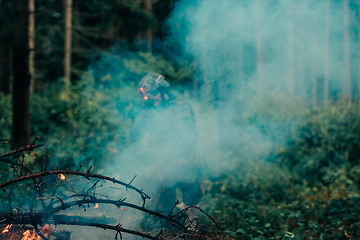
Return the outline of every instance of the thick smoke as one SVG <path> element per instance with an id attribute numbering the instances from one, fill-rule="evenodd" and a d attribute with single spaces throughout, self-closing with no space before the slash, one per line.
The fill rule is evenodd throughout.
<path id="1" fill-rule="evenodd" d="M 173 13 L 169 20 L 172 27 L 172 34 L 176 34 L 178 39 L 182 39 L 184 48 L 194 56 L 198 63 L 199 73 L 209 85 L 217 81 L 225 81 L 238 86 L 242 80 L 255 84 L 259 84 L 255 88 L 280 88 L 284 91 L 299 92 L 310 89 L 312 74 L 319 81 L 325 77 L 325 62 L 329 61 L 330 86 L 332 93 L 341 90 L 341 82 L 344 66 L 344 10 L 343 1 L 328 1 L 330 5 L 326 5 L 326 1 L 295 1 L 281 0 L 233 1 L 229 0 L 221 1 L 202 1 L 180 1 L 175 4 Z M 351 47 L 351 60 L 357 60 L 357 38 L 356 34 L 357 22 L 356 14 L 357 6 L 350 5 L 348 17 L 350 36 L 348 43 Z M 357 75 L 356 67 L 352 67 L 353 75 Z M 227 95 L 227 90 L 221 89 L 224 95 Z M 358 61 L 351 61 L 354 66 Z M 326 57 L 326 46 L 329 52 Z M 329 14 L 328 23 L 325 22 Z M 257 66 L 262 65 L 260 70 Z"/>
<path id="2" fill-rule="evenodd" d="M 182 48 L 177 51 L 193 55 L 195 66 L 198 92 L 185 91 L 187 95 L 179 96 L 193 107 L 195 114 L 197 143 L 195 147 L 197 159 L 201 167 L 199 171 L 203 175 L 218 175 L 225 174 L 237 165 L 231 158 L 233 154 L 238 153 L 249 161 L 255 161 L 259 158 L 271 160 L 270 156 L 277 150 L 277 145 L 285 145 L 287 141 L 288 129 L 294 129 L 301 120 L 301 106 L 310 101 L 315 92 L 317 104 L 322 102 L 324 80 L 327 76 L 328 68 L 330 98 L 336 98 L 343 90 L 343 77 L 347 74 L 343 65 L 347 63 L 346 45 L 350 46 L 349 60 L 353 89 L 357 87 L 358 43 L 355 29 L 357 12 L 352 4 L 348 15 L 350 34 L 348 41 L 344 41 L 344 7 L 341 1 L 330 1 L 328 6 L 325 1 L 306 0 L 302 1 L 288 0 L 245 0 L 241 1 L 227 0 L 183 0 L 174 2 L 171 14 L 165 24 L 169 33 L 164 45 L 175 42 Z M 175 148 L 170 140 L 179 138 L 178 133 L 193 135 L 194 130 L 180 124 L 175 132 L 165 131 L 164 121 L 154 121 L 158 116 L 150 116 L 151 128 L 139 141 L 131 143 L 106 170 L 107 174 L 125 180 L 130 180 L 137 175 L 133 183 L 153 196 L 158 195 L 160 185 L 165 183 L 174 185 L 178 182 L 193 181 L 195 174 L 189 172 L 189 165 L 180 161 L 174 154 L 187 148 L 187 141 L 177 141 Z M 139 102 L 140 95 L 135 95 L 128 102 Z M 188 96 L 195 96 L 198 100 Z"/>

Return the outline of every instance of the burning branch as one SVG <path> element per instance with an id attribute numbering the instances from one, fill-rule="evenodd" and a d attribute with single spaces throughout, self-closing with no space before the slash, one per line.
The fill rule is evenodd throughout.
<path id="1" fill-rule="evenodd" d="M 32 145 L 25 148 L 18 148 L 10 152 L 0 156 L 0 161 L 9 164 L 16 173 L 13 178 L 0 183 L 0 187 L 5 192 L 7 187 L 11 186 L 8 196 L 9 213 L 4 212 L 0 214 L 0 224 L 4 226 L 0 235 L 0 239 L 3 239 L 2 234 L 7 234 L 15 229 L 22 231 L 25 229 L 22 226 L 32 225 L 32 229 L 27 229 L 27 239 L 49 239 L 57 234 L 55 231 L 49 231 L 45 234 L 43 230 L 44 226 L 51 224 L 55 225 L 66 225 L 89 226 L 105 229 L 114 230 L 116 240 L 118 236 L 122 237 L 121 233 L 126 233 L 139 236 L 150 239 L 164 239 L 179 238 L 183 236 L 187 238 L 191 237 L 198 239 L 206 239 L 200 237 L 199 227 L 203 227 L 198 224 L 197 220 L 190 220 L 186 213 L 187 208 L 174 215 L 163 215 L 162 213 L 145 208 L 145 203 L 150 197 L 142 190 L 131 185 L 136 176 L 128 183 L 113 178 L 98 174 L 90 173 L 91 167 L 85 172 L 80 172 L 82 164 L 77 171 L 65 170 L 56 170 L 46 171 L 48 153 L 46 153 L 46 160 L 45 167 L 41 166 L 41 171 L 33 173 L 25 164 L 24 154 L 43 145 L 34 145 L 35 140 Z M 99 208 L 99 204 L 115 206 L 121 210 L 125 207 L 131 209 L 142 212 L 160 219 L 161 226 L 156 235 L 124 228 L 121 224 L 111 225 L 119 221 L 113 218 L 103 217 L 92 217 L 74 216 L 66 214 L 69 209 L 76 207 L 82 207 L 84 211 L 92 205 Z M 126 202 L 126 198 L 120 199 L 110 199 L 105 195 L 97 193 L 97 189 L 101 188 L 107 182 L 123 186 L 127 189 L 136 192 L 140 197 L 142 201 L 142 205 L 137 205 L 132 203 Z M 28 208 L 26 208 L 26 204 L 21 204 L 23 209 L 17 209 L 13 207 L 11 196 L 16 185 L 16 189 L 26 186 L 32 191 Z M 59 195 L 61 185 L 69 183 L 74 180 L 79 183 L 78 177 L 82 177 L 92 182 L 87 183 L 82 191 L 73 191 L 73 194 L 67 195 Z M 207 231 L 208 236 L 214 236 L 220 233 L 217 231 Z M 167 222 L 171 230 L 163 227 L 163 222 Z M 33 185 L 29 188 L 26 180 L 32 180 Z M 14 147 L 10 141 L 4 140 L 0 140 L 0 142 L 10 144 Z M 36 204 L 36 201 L 40 201 L 41 205 Z M 16 169 L 21 169 L 19 174 Z M 13 225 L 19 226 L 14 228 Z"/>

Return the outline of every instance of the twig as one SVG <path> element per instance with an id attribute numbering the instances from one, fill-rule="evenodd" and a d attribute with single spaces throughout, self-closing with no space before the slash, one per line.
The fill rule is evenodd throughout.
<path id="1" fill-rule="evenodd" d="M 49 238 L 45 237 L 38 228 L 37 225 L 33 225 L 34 228 L 37 234 L 44 240 L 49 240 Z"/>
<path id="2" fill-rule="evenodd" d="M 178 213 L 172 216 L 173 217 L 175 217 L 191 208 L 195 208 L 202 212 L 204 214 L 210 219 L 213 221 L 216 226 L 217 229 L 219 229 L 217 222 L 209 215 L 204 211 L 200 208 L 196 206 L 189 206 L 182 210 Z"/>
<path id="3" fill-rule="evenodd" d="M 137 176 L 136 174 L 131 181 L 130 180 L 129 185 L 131 185 L 131 184 Z M 126 190 L 127 192 L 127 188 L 126 186 Z"/>
<path id="4" fill-rule="evenodd" d="M 46 162 L 45 160 L 44 173 L 46 171 L 48 160 L 49 155 L 48 154 L 48 150 L 47 148 L 45 158 Z"/>
<path id="5" fill-rule="evenodd" d="M 77 171 L 78 172 L 79 172 L 83 165 L 84 164 L 81 164 Z"/>
<path id="6" fill-rule="evenodd" d="M 50 175 L 66 174 L 67 175 L 77 175 L 82 176 L 88 179 L 89 181 L 92 177 L 93 178 L 103 179 L 114 183 L 122 185 L 139 193 L 143 200 L 143 207 L 146 199 L 150 199 L 150 197 L 141 190 L 133 186 L 121 181 L 105 176 L 97 174 L 91 174 L 73 171 L 65 170 L 55 170 L 53 171 L 47 171 L 23 176 L 6 181 L 2 183 L 0 183 L 0 188 L 2 188 L 17 182 L 24 181 L 30 179 L 42 177 Z"/>
<path id="7" fill-rule="evenodd" d="M 169 212 L 168 216 L 170 216 L 172 212 L 175 208 L 178 203 L 179 205 L 179 201 L 177 200 L 174 205 L 170 212 Z"/>
<path id="8" fill-rule="evenodd" d="M 45 215 L 50 216 L 60 211 L 70 208 L 74 206 L 78 206 L 82 204 L 100 203 L 103 204 L 111 204 L 117 206 L 118 208 L 121 206 L 126 206 L 135 209 L 139 210 L 157 217 L 163 218 L 164 219 L 175 224 L 179 228 L 184 230 L 185 229 L 180 222 L 176 220 L 171 216 L 167 216 L 157 212 L 141 207 L 137 205 L 121 201 L 117 201 L 105 199 L 82 199 L 84 200 L 79 200 L 65 203 L 50 210 L 50 211 Z"/>
<path id="9" fill-rule="evenodd" d="M 32 143 L 31 145 L 32 147 L 39 138 L 39 136 L 37 136 Z"/>
<path id="10" fill-rule="evenodd" d="M 8 153 L 6 153 L 2 155 L 0 155 L 0 160 L 1 160 L 15 154 L 22 153 L 27 151 L 31 151 L 35 149 L 44 145 L 45 144 L 38 144 L 40 145 L 35 145 L 23 148 L 20 148 L 16 150 L 12 151 Z"/>
<path id="11" fill-rule="evenodd" d="M 13 184 L 10 191 L 8 198 L 10 211 L 12 213 L 13 212 L 11 204 L 11 196 L 13 189 L 15 185 L 16 184 Z"/>
<path id="12" fill-rule="evenodd" d="M 62 220 L 64 221 L 58 220 L 60 221 L 54 221 L 54 224 L 59 225 L 71 225 L 86 226 L 90 226 L 99 228 L 104 229 L 109 229 L 114 230 L 118 232 L 123 232 L 128 233 L 146 238 L 156 240 L 158 240 L 158 238 L 151 236 L 151 235 L 136 231 L 127 229 L 121 227 L 113 226 L 105 224 L 101 224 L 92 222 L 82 222 L 66 221 Z"/>

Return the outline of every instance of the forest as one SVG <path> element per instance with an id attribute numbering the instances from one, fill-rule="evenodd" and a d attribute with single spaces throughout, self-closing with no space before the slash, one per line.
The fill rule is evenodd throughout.
<path id="1" fill-rule="evenodd" d="M 0 239 L 24 240 L 121 239 L 271 239 L 287 240 L 316 239 L 360 239 L 360 67 L 360 0 L 354 0 L 108 0 L 0 0 Z M 169 85 L 168 95 L 189 106 L 194 118 L 194 128 L 181 126 L 176 122 L 166 123 L 153 120 L 152 133 L 137 141 L 132 140 L 132 134 L 147 107 L 139 89 L 140 80 L 148 73 L 160 73 Z M 158 203 L 165 184 L 174 190 L 173 204 L 160 207 Z M 183 189 L 184 183 L 199 186 L 201 197 Z M 187 140 L 194 135 L 195 142 L 189 151 Z M 179 157 L 191 151 L 194 156 L 184 160 Z M 186 200 L 192 194 L 195 204 L 187 205 Z M 167 131 L 166 125 L 174 125 L 175 132 Z"/>

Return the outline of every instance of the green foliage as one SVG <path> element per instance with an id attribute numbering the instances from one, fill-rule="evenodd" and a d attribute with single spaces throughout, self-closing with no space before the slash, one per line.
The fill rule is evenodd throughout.
<path id="1" fill-rule="evenodd" d="M 73 32 L 72 70 L 72 78 L 76 80 L 81 78 L 81 72 L 88 68 L 89 59 L 94 59 L 99 57 L 103 51 L 119 43 L 127 48 L 135 41 L 142 41 L 138 39 L 147 29 L 151 28 L 155 34 L 159 28 L 160 22 L 154 14 L 147 11 L 135 1 L 125 0 L 107 0 L 103 1 L 74 1 L 73 6 L 73 24 L 72 28 Z M 43 88 L 42 84 L 50 81 L 54 81 L 63 75 L 64 37 L 64 8 L 61 1 L 48 0 L 40 0 L 36 2 L 35 27 L 35 34 L 36 38 L 35 49 L 35 64 L 36 76 L 35 89 L 42 90 Z M 157 11 L 168 12 L 167 5 L 157 4 Z M 5 13 L 5 6 L 0 9 L 0 20 Z"/>
<path id="2" fill-rule="evenodd" d="M 245 112 L 245 123 L 255 122 L 261 131 L 265 139 L 269 135 L 274 141 L 271 146 L 277 146 L 278 152 L 274 153 L 266 152 L 266 146 L 261 142 L 244 141 L 238 152 L 228 155 L 228 162 L 235 167 L 224 175 L 212 178 L 205 183 L 205 195 L 200 202 L 208 213 L 216 219 L 229 238 L 242 239 L 356 239 L 360 237 L 359 222 L 360 222 L 358 201 L 360 196 L 358 177 L 359 165 L 358 145 L 360 136 L 358 123 L 359 115 L 357 103 L 350 106 L 341 100 L 321 108 L 309 110 L 294 102 L 281 101 L 280 96 L 274 98 L 249 100 L 249 107 Z M 279 131 L 286 134 L 286 141 L 282 143 L 276 136 Z M 279 123 L 284 123 L 280 128 Z"/>
<path id="3" fill-rule="evenodd" d="M 281 163 L 285 165 L 296 173 L 298 178 L 305 179 L 310 182 L 317 180 L 327 184 L 341 177 L 341 172 L 345 171 L 349 178 L 359 184 L 359 178 L 354 170 L 359 168 L 360 158 L 360 116 L 358 104 L 353 104 L 350 108 L 345 101 L 338 101 L 325 107 L 307 112 L 306 116 L 299 130 L 295 135 L 291 136 L 292 141 L 287 148 L 280 149 L 279 155 Z"/>
<path id="4" fill-rule="evenodd" d="M 55 83 L 49 84 L 46 90 L 34 97 L 32 101 L 40 104 L 32 104 L 31 114 L 32 118 L 31 131 L 34 136 L 38 135 L 42 137 L 41 141 L 45 141 L 46 147 L 52 149 L 52 155 L 60 167 L 76 167 L 83 163 L 87 167 L 94 165 L 97 167 L 115 158 L 115 154 L 119 152 L 127 140 L 127 129 L 131 126 L 130 111 L 132 107 L 128 105 L 127 95 L 131 93 L 137 95 L 135 90 L 125 86 L 125 83 L 120 84 L 123 88 L 103 88 L 101 84 L 95 88 L 94 79 L 90 71 L 84 74 L 83 79 L 73 86 L 70 92 L 67 92 L 61 80 Z M 104 76 L 103 81 L 111 81 Z M 111 80 L 123 81 L 120 78 Z M 54 94 L 54 89 L 58 90 Z"/>
<path id="5" fill-rule="evenodd" d="M 131 60 L 124 60 L 124 66 L 132 72 L 139 74 L 144 75 L 150 72 L 158 73 L 164 75 L 166 79 L 176 83 L 180 83 L 190 79 L 193 73 L 190 64 L 186 61 L 180 62 L 180 63 L 172 61 L 167 60 L 163 55 L 154 55 L 150 53 L 139 53 L 139 58 Z"/>
<path id="6" fill-rule="evenodd" d="M 360 236 L 359 179 L 360 174 L 359 153 L 359 107 L 356 103 L 351 106 L 341 100 L 317 109 L 308 108 L 297 101 L 289 101 L 276 91 L 260 98 L 253 98 L 246 96 L 242 115 L 245 128 L 242 136 L 243 140 L 236 150 L 218 154 L 231 170 L 222 175 L 208 175 L 205 181 L 205 194 L 201 201 L 201 206 L 218 222 L 229 238 L 248 239 L 355 239 Z M 167 60 L 164 56 L 141 53 L 137 55 L 128 55 L 127 59 L 103 55 L 96 64 L 90 67 L 89 71 L 81 73 L 82 78 L 66 90 L 62 79 L 45 84 L 43 90 L 34 94 L 31 99 L 31 137 L 40 136 L 39 142 L 44 143 L 49 150 L 50 167 L 66 168 L 77 170 L 81 163 L 86 169 L 91 165 L 100 172 L 103 165 L 111 162 L 128 145 L 128 131 L 132 124 L 134 115 L 142 107 L 137 91 L 137 82 L 146 72 L 160 72 L 173 82 L 185 82 L 192 74 L 187 62 L 179 63 Z M 11 120 L 11 96 L 1 96 L 0 103 L 3 107 L 0 113 L 1 138 L 10 138 Z M 26 159 L 29 165 L 35 166 L 43 159 L 44 149 L 40 149 Z M 2 177 L 10 176 L 3 172 Z"/>
<path id="7" fill-rule="evenodd" d="M 137 83 L 146 71 L 163 73 L 169 76 L 173 76 L 174 81 L 185 81 L 191 74 L 190 70 L 182 70 L 176 71 L 175 63 L 166 60 L 161 56 L 154 56 L 149 53 L 140 53 L 139 56 L 131 56 L 124 61 L 116 56 L 103 55 L 95 65 L 91 66 L 89 71 L 81 73 L 82 78 L 71 86 L 70 90 L 66 89 L 62 79 L 44 84 L 44 89 L 32 95 L 30 108 L 31 124 L 31 135 L 33 140 L 36 136 L 40 136 L 39 142 L 44 143 L 49 150 L 53 164 L 65 168 L 76 168 L 82 163 L 87 167 L 94 164 L 96 168 L 101 164 L 112 161 L 115 157 L 128 143 L 128 131 L 131 127 L 134 116 L 141 107 L 141 99 L 137 91 Z M 0 113 L 0 123 L 3 129 L 1 133 L 2 138 L 10 139 L 11 125 L 11 95 L 0 97 L 0 104 L 4 107 Z M 147 68 L 132 74 L 132 67 L 140 64 L 138 59 L 142 59 L 141 64 Z M 42 149 L 35 153 L 39 160 L 46 152 Z M 151 64 L 146 65 L 146 61 L 150 60 Z M 28 160 L 36 165 L 36 162 Z"/>

